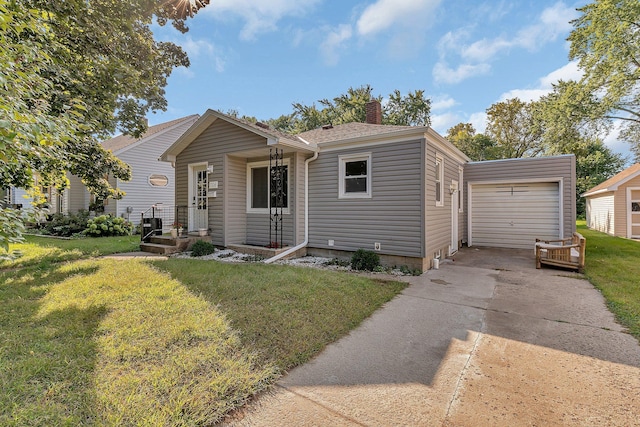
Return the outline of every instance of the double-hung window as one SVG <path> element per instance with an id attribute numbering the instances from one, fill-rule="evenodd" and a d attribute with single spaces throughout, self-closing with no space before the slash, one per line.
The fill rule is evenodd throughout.
<path id="1" fill-rule="evenodd" d="M 276 167 L 274 166 L 269 167 L 269 162 L 256 162 L 247 164 L 247 213 L 260 213 L 269 214 L 269 208 L 282 208 L 285 214 L 289 213 L 288 195 L 289 191 L 289 184 L 288 180 L 289 170 L 289 161 L 285 158 L 284 165 Z"/>
<path id="2" fill-rule="evenodd" d="M 443 159 L 440 155 L 436 155 L 435 164 L 435 202 L 436 206 L 444 206 L 444 197 L 443 193 L 444 187 L 444 164 Z"/>
<path id="3" fill-rule="evenodd" d="M 339 156 L 339 198 L 371 198 L 371 153 L 365 153 L 363 154 Z"/>

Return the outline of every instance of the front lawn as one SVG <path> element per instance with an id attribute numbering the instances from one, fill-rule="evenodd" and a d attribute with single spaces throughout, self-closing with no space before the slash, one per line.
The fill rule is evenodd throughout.
<path id="1" fill-rule="evenodd" d="M 587 229 L 585 221 L 577 221 L 577 230 L 586 238 L 585 274 L 592 284 L 600 290 L 605 298 L 609 309 L 613 312 L 620 323 L 629 329 L 630 333 L 640 340 L 640 242 L 611 236 L 607 234 Z"/>
<path id="2" fill-rule="evenodd" d="M 131 251 L 127 241 L 113 242 L 107 238 L 69 241 L 30 237 L 21 247 L 24 259 L 0 263 L 0 425 L 210 425 L 274 382 L 282 371 L 304 362 L 328 344 L 349 331 L 406 285 L 401 283 L 379 281 L 344 273 L 283 266 L 248 264 L 241 265 L 185 259 L 151 262 L 139 260 L 79 259 L 110 252 L 115 244 Z M 87 243 L 105 242 L 111 249 L 86 247 Z"/>

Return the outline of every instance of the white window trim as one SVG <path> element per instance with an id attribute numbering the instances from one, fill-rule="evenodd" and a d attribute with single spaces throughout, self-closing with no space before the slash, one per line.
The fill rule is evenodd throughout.
<path id="1" fill-rule="evenodd" d="M 463 188 L 464 190 L 463 179 L 463 167 L 459 166 L 459 170 L 458 168 L 459 174 L 458 195 L 457 195 L 459 199 L 458 212 L 460 213 L 464 212 L 464 193 Z"/>
<path id="2" fill-rule="evenodd" d="M 438 208 L 444 206 L 444 197 L 445 199 L 444 190 L 444 160 L 441 154 L 436 154 L 435 161 L 435 166 L 437 170 L 437 164 L 440 163 L 440 172 L 438 177 L 439 181 L 434 180 L 434 183 L 440 187 L 440 200 L 435 199 L 435 204 Z"/>
<path id="3" fill-rule="evenodd" d="M 341 155 L 338 157 L 339 161 L 339 186 L 338 199 L 372 198 L 372 157 L 371 152 L 367 153 L 362 153 L 346 155 Z M 361 161 L 366 159 L 367 163 L 367 192 L 349 193 L 345 193 L 345 166 L 347 162 Z"/>
<path id="4" fill-rule="evenodd" d="M 255 162 L 247 163 L 246 176 L 246 189 L 247 196 L 246 213 L 270 214 L 269 208 L 251 208 L 252 198 L 252 169 L 255 168 L 269 167 L 269 161 L 261 161 Z M 282 165 L 287 167 L 288 176 L 287 189 L 287 207 L 282 208 L 282 214 L 290 214 L 291 192 L 290 194 L 292 172 L 291 171 L 290 162 L 288 158 L 285 158 Z M 268 190 L 270 195 L 270 189 L 271 181 L 270 176 L 268 176 Z M 268 200 L 271 198 L 268 195 Z M 271 208 L 275 210 L 277 208 Z"/>

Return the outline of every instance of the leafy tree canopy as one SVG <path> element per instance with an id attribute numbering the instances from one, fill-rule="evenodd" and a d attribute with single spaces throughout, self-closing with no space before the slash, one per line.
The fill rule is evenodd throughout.
<path id="1" fill-rule="evenodd" d="M 382 103 L 382 124 L 399 125 L 430 126 L 430 117 L 431 99 L 425 98 L 424 91 L 418 90 L 410 92 L 404 97 L 398 89 L 388 95 L 388 102 L 383 102 L 383 96 L 373 96 L 373 89 L 369 84 L 356 88 L 349 88 L 346 93 L 331 99 L 322 99 L 318 101 L 319 107 L 314 103 L 310 105 L 299 103 L 293 103 L 293 113 L 289 115 L 284 115 L 276 119 L 269 120 L 269 124 L 279 130 L 294 133 L 298 133 L 318 128 L 328 124 L 336 125 L 353 122 L 366 122 L 366 105 L 369 101 L 376 100 Z"/>
<path id="2" fill-rule="evenodd" d="M 505 101 L 496 103 L 487 109 L 487 117 L 488 121 L 485 133 L 487 137 L 494 141 L 501 157 L 506 158 L 535 157 L 543 153 L 544 149 L 541 143 L 542 131 L 535 126 L 532 118 L 533 106 L 518 99 L 514 98 Z"/>
<path id="3" fill-rule="evenodd" d="M 574 28 L 567 39 L 571 42 L 569 57 L 573 60 L 578 60 L 584 75 L 578 87 L 582 93 L 581 98 L 591 98 L 586 104 L 589 117 L 594 118 L 621 119 L 624 125 L 620 136 L 630 142 L 638 160 L 640 160 L 640 2 L 636 0 L 597 0 L 577 10 L 583 14 L 572 22 Z"/>
<path id="4" fill-rule="evenodd" d="M 446 138 L 471 159 L 475 161 L 492 160 L 504 158 L 497 144 L 487 136 L 481 133 L 477 133 L 474 127 L 469 123 L 459 123 L 448 130 Z"/>
<path id="5" fill-rule="evenodd" d="M 122 193 L 108 184 L 106 174 L 125 180 L 129 179 L 130 172 L 127 166 L 101 147 L 99 142 L 118 130 L 137 136 L 146 130 L 146 112 L 166 109 L 164 87 L 173 68 L 189 65 L 187 55 L 173 43 L 156 42 L 149 27 L 155 15 L 161 24 L 172 21 L 176 28 L 186 32 L 185 21 L 206 3 L 175 0 L 164 2 L 148 0 L 71 0 L 59 1 L 37 0 L 0 0 L 0 187 L 34 188 L 34 175 L 40 176 L 42 185 L 51 185 L 62 188 L 67 184 L 66 171 L 77 175 L 98 198 L 121 197 Z M 4 248 L 9 240 L 8 234 L 0 230 L 0 239 Z M 8 222 L 1 230 L 12 229 L 13 222 Z M 16 217 L 0 214 L 0 220 Z"/>

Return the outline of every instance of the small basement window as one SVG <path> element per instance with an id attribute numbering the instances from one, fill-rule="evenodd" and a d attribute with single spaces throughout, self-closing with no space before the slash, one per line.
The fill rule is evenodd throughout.
<path id="1" fill-rule="evenodd" d="M 168 177 L 164 175 L 158 174 L 153 174 L 149 176 L 148 180 L 150 185 L 154 187 L 165 187 L 168 185 L 169 181 Z"/>
<path id="2" fill-rule="evenodd" d="M 363 154 L 339 156 L 339 198 L 371 198 L 371 153 L 365 153 Z"/>

